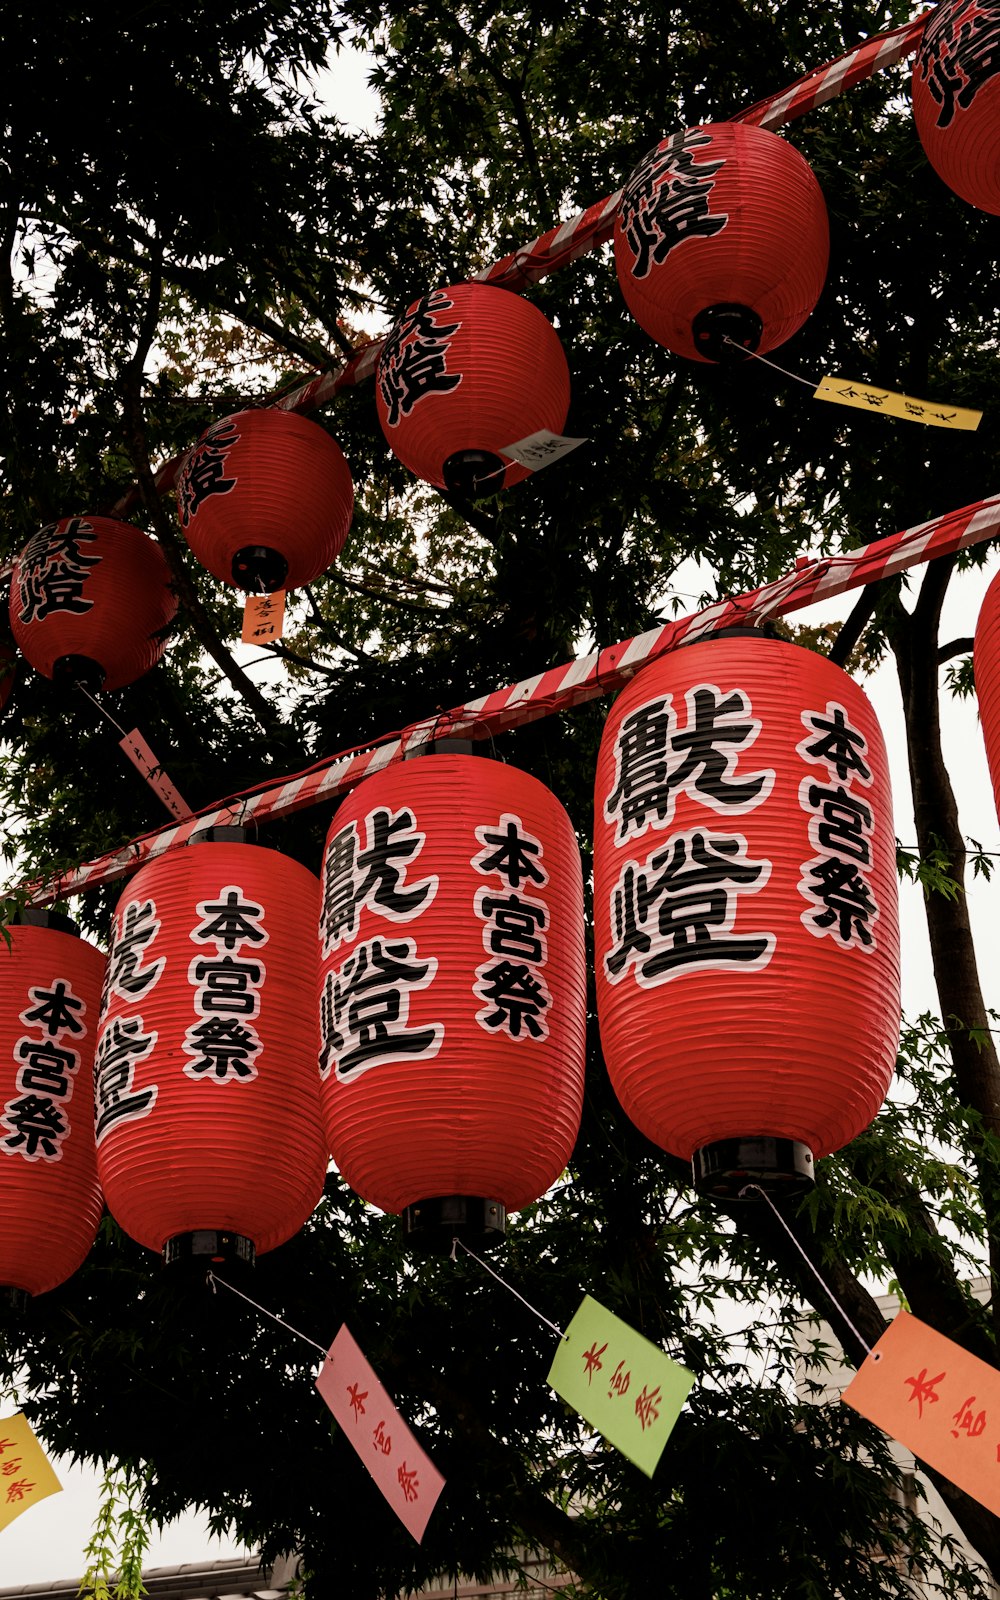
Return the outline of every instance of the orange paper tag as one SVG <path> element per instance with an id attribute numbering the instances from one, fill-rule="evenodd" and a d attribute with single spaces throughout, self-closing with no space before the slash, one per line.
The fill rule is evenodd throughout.
<path id="1" fill-rule="evenodd" d="M 282 637 L 286 590 L 277 590 L 268 594 L 248 595 L 245 603 L 241 639 L 246 644 L 263 644 L 278 640 Z"/>
<path id="2" fill-rule="evenodd" d="M 978 1359 L 907 1312 L 901 1310 L 842 1395 L 844 1401 L 993 1512 L 1000 1515 L 1000 1371 Z"/>

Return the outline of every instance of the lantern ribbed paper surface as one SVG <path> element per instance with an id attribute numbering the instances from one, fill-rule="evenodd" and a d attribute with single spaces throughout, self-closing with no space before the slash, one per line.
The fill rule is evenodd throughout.
<path id="1" fill-rule="evenodd" d="M 581 1109 L 584 1067 L 585 985 L 581 868 L 568 815 L 548 789 L 525 773 L 484 758 L 442 753 L 394 766 L 362 783 L 340 806 L 328 836 L 323 869 L 321 988 L 323 1102 L 330 1147 L 344 1177 L 362 1197 L 393 1213 L 436 1196 L 483 1196 L 516 1210 L 540 1197 L 564 1168 L 575 1141 Z"/>
<path id="2" fill-rule="evenodd" d="M 615 259 L 621 291 L 633 316 L 653 339 L 675 353 L 697 360 L 727 360 L 738 354 L 722 341 L 725 334 L 743 348 L 765 352 L 785 342 L 807 320 L 824 286 L 829 252 L 829 230 L 824 198 L 811 169 L 796 149 L 774 134 L 749 124 L 731 123 L 694 128 L 665 138 L 640 163 L 626 185 L 615 224 Z"/>
<path id="3" fill-rule="evenodd" d="M 178 603 L 170 588 L 170 571 L 160 547 L 139 529 L 106 517 L 67 518 L 38 530 L 15 561 L 9 600 L 10 619 L 15 641 L 28 662 L 46 677 L 61 676 L 89 680 L 90 686 L 113 690 L 133 682 L 152 668 L 164 653 L 165 640 L 157 636 L 173 620 Z"/>
<path id="4" fill-rule="evenodd" d="M 929 11 L 912 75 L 912 103 L 918 133 L 928 160 L 945 183 L 965 201 L 991 214 L 1000 214 L 1000 0 L 948 0 Z"/>
<path id="5" fill-rule="evenodd" d="M 566 421 L 570 396 L 569 370 L 558 335 L 540 310 L 517 294 L 485 284 L 469 283 L 436 290 L 413 303 L 393 330 L 379 358 L 376 398 L 380 423 L 394 454 L 417 476 L 437 486 L 488 493 L 523 480 L 530 469 L 500 458 L 503 449 L 542 429 L 560 435 Z"/>
<path id="6" fill-rule="evenodd" d="M 798 1141 L 818 1158 L 844 1145 L 871 1121 L 885 1097 L 894 1062 L 900 1014 L 895 846 L 885 749 L 873 710 L 856 684 L 831 661 L 795 646 L 746 633 L 683 647 L 639 673 L 613 706 L 602 742 L 596 782 L 595 935 L 600 1029 L 611 1080 L 629 1117 L 660 1147 L 681 1158 L 721 1141 L 765 1138 Z"/>
<path id="7" fill-rule="evenodd" d="M 316 1083 L 318 1032 L 315 1011 L 318 880 L 301 865 L 270 850 L 240 843 L 200 842 L 185 851 L 153 861 L 136 874 L 116 909 L 95 1071 L 96 1124 L 99 1172 L 109 1208 L 120 1225 L 137 1241 L 158 1251 L 170 1240 L 203 1230 L 231 1230 L 263 1252 L 285 1241 L 304 1223 L 320 1198 L 327 1160 Z"/>
<path id="8" fill-rule="evenodd" d="M 974 652 L 974 674 L 982 730 L 997 809 L 1000 817 L 1000 573 L 989 585 L 981 607 L 975 631 Z"/>
<path id="9" fill-rule="evenodd" d="M 311 582 L 332 564 L 344 546 L 353 516 L 354 494 L 350 469 L 338 444 L 317 423 L 279 408 L 235 413 L 208 428 L 183 463 L 177 486 L 178 513 L 189 545 L 198 560 L 220 581 L 251 591 L 296 588 Z"/>
<path id="10" fill-rule="evenodd" d="M 92 1245 L 103 1210 L 94 1149 L 92 1067 L 105 963 L 102 952 L 62 928 L 19 924 L 8 929 L 11 944 L 0 943 L 0 1284 L 39 1294 L 64 1282 L 82 1264 Z"/>

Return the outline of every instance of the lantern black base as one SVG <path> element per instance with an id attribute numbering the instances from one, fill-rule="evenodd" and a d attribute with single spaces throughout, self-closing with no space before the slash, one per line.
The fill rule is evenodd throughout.
<path id="1" fill-rule="evenodd" d="M 709 360 L 721 364 L 741 361 L 758 349 L 763 331 L 763 319 L 749 307 L 736 303 L 718 303 L 701 310 L 692 321 L 692 336 L 699 354 Z"/>
<path id="2" fill-rule="evenodd" d="M 79 684 L 91 693 L 98 693 L 103 686 L 106 676 L 105 669 L 96 661 L 85 656 L 69 654 L 56 659 L 53 665 L 53 680 L 62 685 L 74 686 Z"/>
<path id="3" fill-rule="evenodd" d="M 699 1193 L 721 1199 L 759 1199 L 758 1189 L 773 1198 L 800 1196 L 809 1192 L 815 1184 L 813 1152 L 803 1143 L 788 1139 L 762 1137 L 719 1141 L 695 1150 L 692 1160 L 693 1182 Z M 742 1194 L 749 1186 L 753 1186 L 751 1194 Z"/>
<path id="4" fill-rule="evenodd" d="M 76 922 L 64 914 L 40 907 L 24 906 L 11 917 L 11 924 L 15 926 L 30 926 L 46 928 L 67 933 L 75 937 L 79 937 L 79 928 Z"/>
<path id="5" fill-rule="evenodd" d="M 164 1260 L 169 1267 L 184 1263 L 207 1267 L 237 1263 L 252 1267 L 255 1262 L 255 1246 L 250 1239 L 230 1231 L 216 1230 L 197 1230 L 169 1238 L 163 1250 Z"/>
<path id="6" fill-rule="evenodd" d="M 407 1207 L 402 1214 L 404 1240 L 423 1254 L 449 1254 L 455 1237 L 470 1245 L 489 1246 L 503 1240 L 506 1228 L 506 1209 L 501 1202 L 470 1196 L 447 1196 L 428 1199 Z"/>
<path id="7" fill-rule="evenodd" d="M 232 578 L 236 586 L 251 594 L 274 592 L 282 587 L 288 574 L 288 562 L 280 552 L 270 547 L 262 546 L 248 546 L 240 549 L 233 556 L 231 566 Z"/>
<path id="8" fill-rule="evenodd" d="M 470 499 L 495 493 L 503 488 L 508 463 L 496 454 L 486 451 L 470 449 L 453 453 L 443 463 L 442 474 L 446 487 L 451 491 Z"/>
<path id="9" fill-rule="evenodd" d="M 8 1309 L 17 1315 L 23 1315 L 27 1310 L 31 1297 L 28 1291 L 22 1288 L 9 1285 L 0 1285 L 0 1308 Z"/>

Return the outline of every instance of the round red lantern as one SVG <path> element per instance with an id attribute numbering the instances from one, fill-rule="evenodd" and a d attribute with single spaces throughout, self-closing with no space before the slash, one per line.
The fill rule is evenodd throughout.
<path id="1" fill-rule="evenodd" d="M 99 949 L 76 936 L 75 925 L 66 918 L 43 911 L 25 910 L 0 946 L 0 1285 L 36 1295 L 60 1285 L 80 1267 L 93 1243 L 103 1210 L 97 1175 L 94 1143 L 92 1067 L 105 962 Z"/>
<path id="2" fill-rule="evenodd" d="M 240 829 L 217 829 L 188 849 L 149 861 L 135 876 L 115 912 L 95 1069 L 97 1165 L 110 1212 L 134 1239 L 172 1261 L 201 1256 L 247 1260 L 282 1243 L 301 1227 L 320 1199 L 327 1162 L 316 1081 L 318 1030 L 315 1016 L 316 958 L 314 932 L 319 906 L 319 882 L 306 868 L 276 852 L 242 842 Z"/>
<path id="3" fill-rule="evenodd" d="M 157 664 L 165 649 L 165 632 L 178 610 L 168 566 L 161 548 L 140 529 L 103 516 L 66 518 L 40 529 L 14 562 L 9 605 L 11 626 L 16 643 L 28 662 L 46 677 L 71 682 L 78 681 L 93 689 L 115 690 L 135 681 Z"/>
<path id="4" fill-rule="evenodd" d="M 615 259 L 620 287 L 631 314 L 654 340 L 673 352 L 695 360 L 720 362 L 775 348 L 796 332 L 814 309 L 824 285 L 829 255 L 829 227 L 823 194 L 808 164 L 795 148 L 771 132 L 736 122 L 692 128 L 664 138 L 638 165 L 624 189 L 615 223 Z"/>
<path id="5" fill-rule="evenodd" d="M 412 304 L 389 336 L 379 358 L 376 398 L 380 423 L 393 453 L 417 476 L 434 485 L 469 496 L 491 493 L 526 479 L 530 469 L 504 457 L 505 449 L 542 430 L 560 435 L 567 419 L 570 395 L 569 369 L 558 335 L 540 310 L 516 293 L 478 282 L 437 289 Z"/>
<path id="6" fill-rule="evenodd" d="M 656 1145 L 693 1163 L 695 1182 L 708 1193 L 733 1195 L 751 1181 L 778 1191 L 812 1183 L 813 1161 L 845 1145 L 871 1121 L 885 1097 L 893 1069 L 900 1016 L 897 894 L 888 771 L 881 733 L 867 697 L 837 665 L 797 646 L 744 632 L 686 646 L 642 670 L 619 697 L 608 718 L 598 764 L 595 807 L 595 951 L 600 1029 L 610 1077 L 627 1115 Z"/>
<path id="7" fill-rule="evenodd" d="M 328 835 L 321 878 L 321 1057 L 322 1099 L 330 1149 L 345 1179 L 364 1198 L 388 1212 L 403 1213 L 406 1234 L 423 1248 L 450 1248 L 455 1233 L 488 1241 L 503 1234 L 506 1213 L 538 1200 L 563 1170 L 576 1140 L 582 1101 L 585 1057 L 585 982 L 581 872 L 575 837 L 566 812 L 544 784 L 511 767 L 466 754 L 433 754 L 367 778 L 340 806 Z"/>
<path id="8" fill-rule="evenodd" d="M 250 593 L 302 587 L 326 571 L 342 550 L 353 518 L 354 492 L 350 470 L 338 443 L 317 424 L 280 408 L 236 413 L 209 427 L 185 459 L 177 481 L 177 507 L 187 541 L 196 558 L 218 579 Z"/>
<path id="9" fill-rule="evenodd" d="M 927 15 L 912 74 L 912 103 L 917 130 L 927 158 L 943 181 L 964 200 L 991 214 L 1000 214 L 1000 0 L 945 0 Z"/>

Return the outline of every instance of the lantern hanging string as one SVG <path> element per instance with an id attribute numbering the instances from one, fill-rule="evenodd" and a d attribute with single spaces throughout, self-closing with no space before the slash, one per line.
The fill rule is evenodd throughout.
<path id="1" fill-rule="evenodd" d="M 767 365 L 779 373 L 800 383 L 813 390 L 817 387 L 816 381 L 806 378 L 787 369 L 765 356 L 739 345 L 726 334 L 722 341 L 731 346 L 742 354 Z"/>
<path id="2" fill-rule="evenodd" d="M 845 1324 L 868 1355 L 872 1354 L 872 1347 L 859 1331 L 818 1271 L 763 1188 L 756 1184 L 748 1184 L 739 1191 L 739 1197 L 744 1198 L 753 1193 L 758 1194 L 766 1203 L 832 1304 L 838 1310 Z"/>
<path id="3" fill-rule="evenodd" d="M 126 731 L 108 710 L 97 699 L 80 680 L 75 680 L 74 687 L 82 693 L 113 726 L 123 738 L 127 737 Z"/>
<path id="4" fill-rule="evenodd" d="M 456 1249 L 460 1249 L 474 1260 L 502 1286 L 517 1299 L 542 1322 L 559 1336 L 563 1341 L 567 1340 L 568 1336 L 561 1328 L 549 1319 L 478 1256 L 456 1236 L 452 1240 L 452 1248 L 449 1260 L 457 1262 Z"/>
<path id="5" fill-rule="evenodd" d="M 206 1274 L 206 1281 L 213 1293 L 217 1293 L 217 1287 L 221 1286 L 239 1297 L 260 1313 L 315 1349 L 325 1360 L 327 1353 L 325 1348 L 277 1315 L 255 1301 L 230 1283 L 218 1277 L 210 1268 Z"/>

